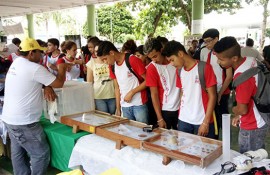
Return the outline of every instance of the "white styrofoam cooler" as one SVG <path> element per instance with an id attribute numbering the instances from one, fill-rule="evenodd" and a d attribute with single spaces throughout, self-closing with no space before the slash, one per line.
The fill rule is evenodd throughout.
<path id="1" fill-rule="evenodd" d="M 59 123 L 60 121 L 60 117 L 62 116 L 91 111 L 95 110 L 94 99 L 93 91 L 93 87 L 92 83 L 75 81 L 71 80 L 73 81 L 66 81 L 64 84 L 63 88 L 54 88 L 54 90 L 58 97 L 57 98 L 55 102 L 49 102 L 45 100 L 44 99 L 43 106 L 44 114 L 46 118 L 50 119 L 53 124 L 54 121 L 53 116 Z"/>

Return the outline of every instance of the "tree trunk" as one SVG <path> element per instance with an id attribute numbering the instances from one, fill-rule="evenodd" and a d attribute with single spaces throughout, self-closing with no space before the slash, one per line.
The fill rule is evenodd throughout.
<path id="1" fill-rule="evenodd" d="M 191 14 L 189 10 L 188 9 L 187 4 L 186 6 L 183 2 L 183 0 L 181 0 L 179 1 L 181 9 L 184 10 L 185 14 L 186 14 L 186 18 L 187 18 L 186 24 L 189 30 L 190 32 L 191 30 L 191 22 L 192 24 Z"/>
<path id="2" fill-rule="evenodd" d="M 266 27 L 268 15 L 267 6 L 268 6 L 269 0 L 264 0 L 261 2 L 263 6 L 264 11 L 263 9 L 263 17 L 262 30 L 262 34 L 260 46 L 260 50 L 262 50 L 264 46 L 265 40 Z"/>
<path id="3" fill-rule="evenodd" d="M 154 29 L 152 33 L 150 33 L 148 37 L 150 38 L 154 36 L 154 32 L 155 33 L 159 22 L 162 16 L 163 12 L 163 10 L 160 10 L 156 17 L 155 16 L 154 25 Z"/>

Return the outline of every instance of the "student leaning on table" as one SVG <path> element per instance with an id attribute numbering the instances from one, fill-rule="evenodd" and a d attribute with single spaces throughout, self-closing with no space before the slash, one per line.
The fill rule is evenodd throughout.
<path id="1" fill-rule="evenodd" d="M 236 93 L 235 97 L 237 105 L 231 109 L 235 116 L 232 120 L 232 125 L 236 126 L 240 123 L 240 129 L 238 138 L 240 153 L 243 153 L 252 150 L 254 151 L 265 147 L 265 139 L 268 127 L 261 116 L 254 102 L 253 98 L 257 91 L 258 83 L 258 75 L 255 75 L 247 80 L 236 87 L 235 92 Z M 256 59 L 251 57 L 247 58 L 241 56 L 241 50 L 240 46 L 234 37 L 224 37 L 214 46 L 214 50 L 217 56 L 219 64 L 223 67 L 234 67 L 234 79 L 241 75 L 245 71 L 253 67 L 257 66 Z"/>
<path id="2" fill-rule="evenodd" d="M 20 45 L 20 56 L 12 64 L 7 74 L 6 78 L 4 104 L 3 109 L 3 113 L 1 118 L 7 128 L 11 142 L 11 155 L 13 170 L 15 175 L 29 174 L 36 175 L 41 175 L 45 174 L 50 158 L 50 150 L 43 130 L 39 122 L 40 117 L 42 113 L 42 89 L 43 85 L 47 86 L 44 90 L 45 99 L 53 101 L 56 96 L 52 88 L 59 88 L 63 86 L 66 76 L 66 70 L 71 66 L 68 64 L 58 64 L 58 75 L 56 76 L 51 73 L 39 63 L 42 55 L 42 51 L 46 49 L 41 47 L 36 40 L 27 37 Z"/>
<path id="3" fill-rule="evenodd" d="M 217 81 L 213 69 L 211 65 L 207 63 L 205 65 L 204 70 L 205 90 L 202 86 L 200 80 L 199 64 L 203 64 L 196 60 L 191 57 L 186 51 L 183 45 L 176 41 L 171 41 L 166 44 L 163 53 L 175 67 L 181 69 L 180 75 L 176 72 L 176 86 L 181 89 L 180 98 L 180 105 L 178 119 L 178 130 L 189 133 L 193 134 L 197 134 L 201 136 L 205 136 L 211 138 L 215 138 L 214 128 L 213 111 L 215 106 L 216 98 L 216 87 Z"/>

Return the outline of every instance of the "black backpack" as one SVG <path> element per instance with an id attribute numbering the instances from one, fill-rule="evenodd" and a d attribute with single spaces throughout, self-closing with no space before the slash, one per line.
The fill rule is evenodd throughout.
<path id="1" fill-rule="evenodd" d="M 200 59 L 201 50 L 206 47 L 205 45 L 203 46 L 201 48 L 201 46 L 196 49 L 192 57 L 197 60 L 201 60 Z"/>
<path id="2" fill-rule="evenodd" d="M 266 123 L 270 126 L 270 72 L 262 63 L 258 62 L 257 61 L 258 66 L 256 67 L 251 68 L 245 71 L 234 80 L 232 85 L 234 93 L 237 86 L 246 81 L 250 78 L 256 75 L 258 75 L 258 84 L 257 91 L 254 97 L 253 96 L 254 103 L 256 106 L 260 114 Z"/>
<path id="3" fill-rule="evenodd" d="M 138 79 L 140 83 L 144 81 L 144 79 L 135 73 L 135 72 L 132 68 L 130 64 L 129 59 L 132 54 L 128 53 L 126 53 L 125 56 L 125 61 L 126 65 L 131 73 Z M 115 65 L 112 65 L 111 68 L 113 73 L 115 74 Z"/>

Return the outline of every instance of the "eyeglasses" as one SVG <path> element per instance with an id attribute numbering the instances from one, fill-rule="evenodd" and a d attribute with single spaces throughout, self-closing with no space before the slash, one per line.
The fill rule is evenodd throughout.
<path id="1" fill-rule="evenodd" d="M 221 164 L 221 171 L 214 174 L 215 175 L 219 175 L 223 174 L 230 173 L 236 170 L 236 165 L 234 163 L 230 162 L 226 162 L 223 164 Z"/>
<path id="2" fill-rule="evenodd" d="M 208 39 L 210 40 L 205 40 L 204 43 L 207 44 L 211 43 L 214 39 Z"/>

